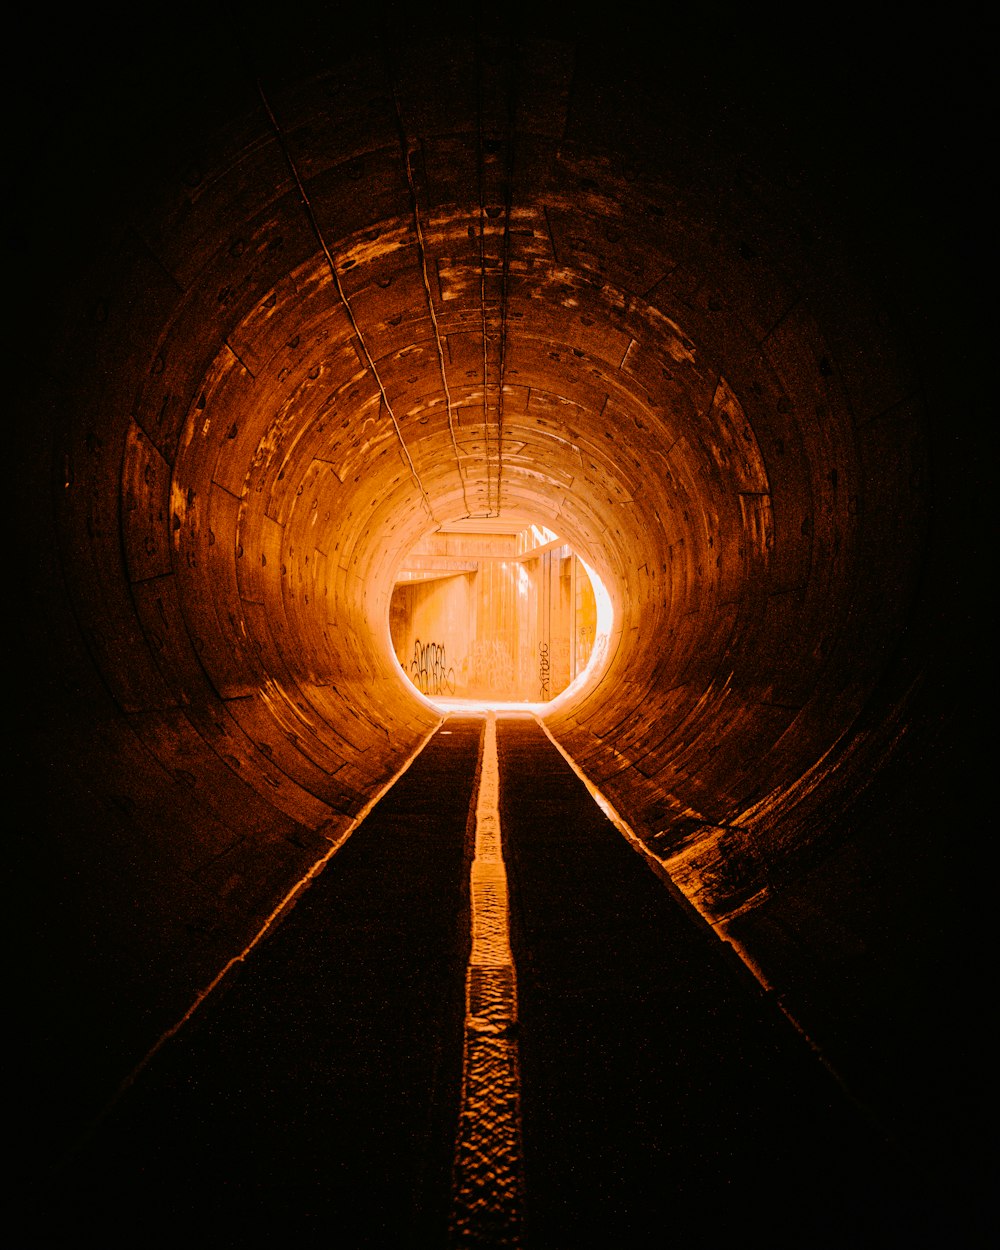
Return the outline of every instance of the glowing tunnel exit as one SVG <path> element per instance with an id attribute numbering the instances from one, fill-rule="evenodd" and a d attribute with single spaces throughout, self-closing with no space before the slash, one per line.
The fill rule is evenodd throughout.
<path id="1" fill-rule="evenodd" d="M 548 528 L 521 516 L 478 520 L 468 519 L 441 526 L 414 546 L 398 568 L 390 603 L 390 634 L 395 657 L 409 679 L 425 696 L 500 701 L 548 702 L 590 673 L 604 658 L 612 621 L 611 598 L 597 575 L 562 538 Z"/>

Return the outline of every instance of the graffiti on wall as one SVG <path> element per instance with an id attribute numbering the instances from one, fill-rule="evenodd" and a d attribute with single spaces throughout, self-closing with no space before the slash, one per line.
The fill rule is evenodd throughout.
<path id="1" fill-rule="evenodd" d="M 608 649 L 609 639 L 609 635 L 605 632 L 601 632 L 596 635 L 590 657 L 596 666 L 600 666 L 603 662 Z"/>
<path id="2" fill-rule="evenodd" d="M 438 696 L 455 693 L 456 685 L 455 667 L 449 667 L 444 645 L 431 642 L 422 644 L 418 639 L 415 644 L 414 653 L 410 666 L 410 676 L 414 683 L 425 695 Z"/>
<path id="3" fill-rule="evenodd" d="M 539 658 L 538 665 L 540 691 L 539 696 L 541 701 L 547 701 L 549 697 L 550 664 L 549 657 L 549 645 L 541 640 L 538 645 Z"/>
<path id="4" fill-rule="evenodd" d="M 469 685 L 494 691 L 507 692 L 512 688 L 514 680 L 513 664 L 509 648 L 505 643 L 494 640 L 476 640 L 472 645 L 468 659 Z"/>

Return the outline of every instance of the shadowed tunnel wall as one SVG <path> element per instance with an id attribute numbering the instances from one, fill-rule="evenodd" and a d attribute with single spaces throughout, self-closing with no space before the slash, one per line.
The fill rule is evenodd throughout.
<path id="1" fill-rule="evenodd" d="M 54 1105 L 44 1113 L 45 1150 L 71 1136 L 437 723 L 392 662 L 387 613 L 395 570 L 410 546 L 439 523 L 509 510 L 551 527 L 596 568 L 617 602 L 616 627 L 601 680 L 549 717 L 550 731 L 618 807 L 698 911 L 741 942 L 855 1093 L 907 1139 L 943 1158 L 946 1130 L 966 1141 L 973 1086 L 945 1073 L 960 1051 L 941 1019 L 961 1010 L 976 979 L 959 915 L 954 803 L 968 829 L 977 599 L 965 580 L 979 539 L 971 378 L 976 330 L 963 265 L 979 224 L 967 193 L 963 235 L 951 191 L 962 167 L 949 124 L 967 115 L 955 65 L 921 39 L 890 52 L 841 33 L 824 47 L 722 27 L 689 28 L 654 55 L 638 27 L 567 28 L 539 14 L 489 23 L 454 17 L 432 32 L 415 19 L 372 32 L 320 22 L 276 33 L 266 20 L 141 30 L 123 60 L 67 37 L 21 80 L 31 114 L 14 147 L 19 336 L 9 372 L 16 385 L 14 493 L 24 567 L 13 598 L 16 709 L 7 757 L 23 792 L 20 938 L 37 988 L 28 1010 Z M 945 86 L 936 107 L 916 95 L 936 54 Z"/>

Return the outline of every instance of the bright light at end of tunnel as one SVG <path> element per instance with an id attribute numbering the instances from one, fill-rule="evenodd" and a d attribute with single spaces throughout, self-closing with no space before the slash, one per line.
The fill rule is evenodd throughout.
<path id="1" fill-rule="evenodd" d="M 578 696 L 584 687 L 595 684 L 609 657 L 609 643 L 613 632 L 615 614 L 614 603 L 609 591 L 595 569 L 578 556 L 579 562 L 589 579 L 595 603 L 595 627 L 594 643 L 586 664 L 569 685 L 551 701 L 546 710 L 553 710 Z"/>
<path id="2" fill-rule="evenodd" d="M 503 522 L 492 518 L 488 521 L 456 521 L 422 537 L 398 567 L 389 610 L 389 632 L 395 661 L 417 693 L 439 708 L 442 700 L 480 707 L 546 708 L 593 685 L 606 664 L 614 622 L 613 598 L 594 569 L 561 537 L 547 527 L 527 519 Z"/>

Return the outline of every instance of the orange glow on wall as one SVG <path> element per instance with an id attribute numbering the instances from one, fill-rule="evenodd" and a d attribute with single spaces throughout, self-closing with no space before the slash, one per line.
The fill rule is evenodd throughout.
<path id="1" fill-rule="evenodd" d="M 602 587 L 595 591 L 596 576 L 561 538 L 543 526 L 530 524 L 518 529 L 508 522 L 508 529 L 462 530 L 457 525 L 433 532 L 412 549 L 399 570 L 390 603 L 390 633 L 396 659 L 410 680 L 427 696 L 546 702 L 563 692 L 587 667 L 602 630 L 599 600 L 610 602 Z"/>

